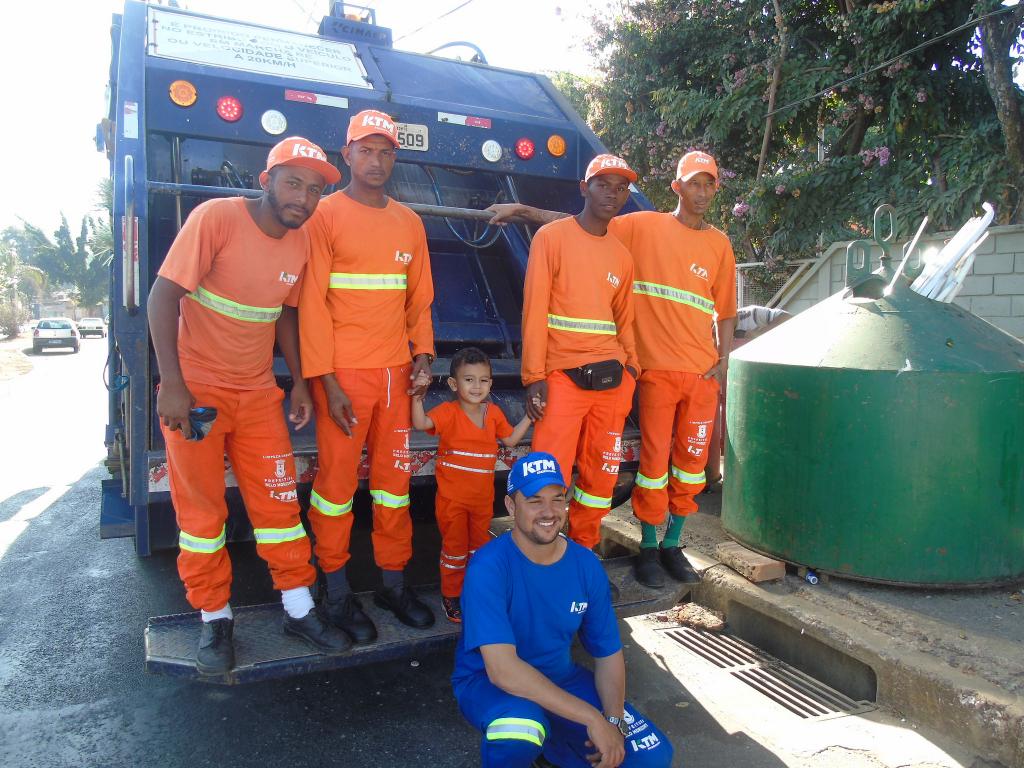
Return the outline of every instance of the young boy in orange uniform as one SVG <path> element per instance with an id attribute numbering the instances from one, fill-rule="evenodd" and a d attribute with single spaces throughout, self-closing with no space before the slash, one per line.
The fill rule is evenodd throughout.
<path id="1" fill-rule="evenodd" d="M 441 437 L 434 469 L 438 487 L 435 510 L 442 537 L 440 571 L 443 606 L 448 620 L 461 623 L 460 599 L 467 562 L 478 548 L 487 542 L 489 525 L 493 514 L 496 441 L 512 448 L 522 440 L 531 423 L 525 416 L 513 429 L 499 406 L 487 401 L 493 380 L 490 362 L 484 351 L 470 346 L 457 352 L 451 362 L 448 384 L 457 397 L 424 413 L 423 400 L 431 377 L 423 370 L 413 384 L 421 392 L 412 399 L 412 423 L 415 428 Z"/>

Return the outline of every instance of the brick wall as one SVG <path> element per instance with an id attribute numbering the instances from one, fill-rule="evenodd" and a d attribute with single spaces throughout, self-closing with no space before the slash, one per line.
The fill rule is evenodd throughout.
<path id="1" fill-rule="evenodd" d="M 955 302 L 1024 341 L 1024 226 L 990 227 L 988 238 L 976 254 L 975 262 Z M 845 284 L 847 242 L 838 242 L 829 247 L 819 261 L 797 279 L 777 305 L 793 313 L 801 311 L 843 288 Z M 922 253 L 939 248 L 955 233 L 947 232 L 923 236 L 918 250 Z M 876 247 L 872 252 L 873 265 L 877 266 L 881 251 Z M 903 242 L 893 249 L 894 258 L 901 258 Z"/>

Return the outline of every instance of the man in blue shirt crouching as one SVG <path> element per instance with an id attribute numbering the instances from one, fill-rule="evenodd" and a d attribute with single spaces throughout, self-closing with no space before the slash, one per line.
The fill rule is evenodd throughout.
<path id="1" fill-rule="evenodd" d="M 517 461 L 509 474 L 505 504 L 514 521 L 513 529 L 482 547 L 469 562 L 462 599 L 463 627 L 457 651 L 453 687 L 460 709 L 469 722 L 482 732 L 482 763 L 485 768 L 529 767 L 539 755 L 561 768 L 592 767 L 666 768 L 672 764 L 673 749 L 666 736 L 625 701 L 625 664 L 607 577 L 596 555 L 560 534 L 567 516 L 567 496 L 560 469 L 553 455 L 536 451 Z M 594 672 L 574 664 L 569 650 L 577 632 L 585 650 L 594 657 Z"/>

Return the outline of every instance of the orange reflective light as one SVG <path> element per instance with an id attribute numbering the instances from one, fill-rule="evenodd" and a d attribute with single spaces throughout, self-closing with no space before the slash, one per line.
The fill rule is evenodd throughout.
<path id="1" fill-rule="evenodd" d="M 566 154 L 567 145 L 565 139 L 561 136 L 557 134 L 552 134 L 547 141 L 547 148 L 550 154 L 555 157 L 561 157 Z"/>
<path id="2" fill-rule="evenodd" d="M 176 80 L 169 85 L 169 96 L 172 102 L 181 107 L 190 107 L 197 101 L 197 90 L 193 84 L 184 80 Z"/>

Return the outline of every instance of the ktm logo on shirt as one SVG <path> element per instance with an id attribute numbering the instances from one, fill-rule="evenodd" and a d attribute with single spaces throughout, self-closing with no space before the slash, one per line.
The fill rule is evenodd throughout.
<path id="1" fill-rule="evenodd" d="M 395 261 L 403 264 L 408 265 L 411 261 L 413 257 L 411 253 L 404 253 L 400 251 L 396 250 L 395 255 Z"/>
<path id="2" fill-rule="evenodd" d="M 298 275 L 291 274 L 284 271 L 280 272 L 279 281 L 281 282 L 290 285 L 296 284 L 298 279 Z"/>
<path id="3" fill-rule="evenodd" d="M 690 269 L 691 273 L 704 280 L 709 280 L 709 274 L 707 269 L 696 264 L 697 263 L 692 263 Z"/>
<path id="4" fill-rule="evenodd" d="M 588 607 L 588 602 L 583 601 L 579 602 L 573 601 L 570 607 L 570 614 L 581 614 L 585 613 Z"/>
<path id="5" fill-rule="evenodd" d="M 326 162 L 328 158 L 320 150 L 314 147 L 299 143 L 295 143 L 292 148 L 292 157 L 304 157 L 311 158 Z"/>
<path id="6" fill-rule="evenodd" d="M 609 272 L 607 274 L 607 280 L 613 287 L 618 288 L 620 284 L 620 279 L 616 276 Z"/>

